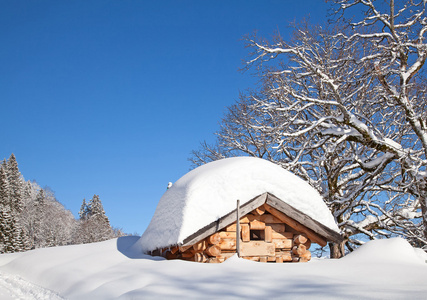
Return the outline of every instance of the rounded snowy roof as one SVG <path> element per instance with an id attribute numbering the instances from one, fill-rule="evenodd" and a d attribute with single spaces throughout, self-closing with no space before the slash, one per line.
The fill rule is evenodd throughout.
<path id="1" fill-rule="evenodd" d="M 146 230 L 139 241 L 144 251 L 148 251 L 182 243 L 184 239 L 202 228 L 234 210 L 236 206 L 236 199 L 240 200 L 241 205 L 266 192 L 270 193 L 319 222 L 333 230 L 339 232 L 338 228 L 331 213 L 318 192 L 302 179 L 279 166 L 266 160 L 252 157 L 235 157 L 215 161 L 196 168 L 182 177 L 167 190 L 161 198 L 151 221 Z"/>

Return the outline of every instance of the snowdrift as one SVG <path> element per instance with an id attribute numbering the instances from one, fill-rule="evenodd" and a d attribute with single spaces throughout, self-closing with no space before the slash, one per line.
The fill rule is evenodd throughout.
<path id="1" fill-rule="evenodd" d="M 51 299 L 63 297 L 70 299 L 169 299 L 181 296 L 190 299 L 208 298 L 247 299 L 274 298 L 307 299 L 427 299 L 427 256 L 424 251 L 414 249 L 403 239 L 379 240 L 370 242 L 341 260 L 322 259 L 300 264 L 277 264 L 257 263 L 233 257 L 222 264 L 202 264 L 175 260 L 169 261 L 154 257 L 143 255 L 141 246 L 137 243 L 139 237 L 124 237 L 99 243 L 32 250 L 28 252 L 0 255 L 0 296 L 4 299 Z"/>

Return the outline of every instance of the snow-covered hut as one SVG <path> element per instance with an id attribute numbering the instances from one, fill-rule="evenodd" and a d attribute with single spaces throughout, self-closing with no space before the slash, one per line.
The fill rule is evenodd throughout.
<path id="1" fill-rule="evenodd" d="M 338 242 L 342 239 L 333 217 L 318 192 L 305 181 L 277 165 L 262 159 L 250 157 L 237 157 L 215 161 L 199 167 L 186 174 L 170 187 L 161 198 L 149 225 L 139 241 L 145 253 L 164 256 L 169 259 L 177 258 L 201 262 L 221 262 L 233 255 L 238 247 L 240 256 L 251 260 L 280 262 L 287 261 L 308 261 L 311 257 L 309 249 L 312 241 L 324 247 L 328 241 Z M 241 207 L 237 210 L 237 199 Z M 239 222 L 237 222 L 237 213 L 239 213 Z"/>

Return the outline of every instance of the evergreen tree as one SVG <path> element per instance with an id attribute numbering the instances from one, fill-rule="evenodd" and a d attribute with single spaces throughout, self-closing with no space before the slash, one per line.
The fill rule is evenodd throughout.
<path id="1" fill-rule="evenodd" d="M 13 239 L 13 230 L 12 217 L 10 212 L 9 193 L 9 189 L 7 175 L 4 163 L 0 166 L 0 253 L 8 253 L 13 252 L 13 247 L 12 243 Z"/>
<path id="2" fill-rule="evenodd" d="M 109 220 L 105 213 L 103 206 L 100 199 L 98 195 L 94 195 L 92 199 L 90 200 L 89 205 L 90 225 L 92 237 L 93 241 L 96 242 L 105 240 L 109 239 L 113 237 L 113 231 L 110 225 Z"/>
<path id="3" fill-rule="evenodd" d="M 7 175 L 4 165 L 1 165 L 0 170 L 0 204 L 4 206 L 9 206 L 9 188 Z"/>
<path id="4" fill-rule="evenodd" d="M 108 218 L 105 214 L 104 208 L 98 195 L 94 195 L 92 199 L 86 204 L 85 200 L 83 201 L 79 215 L 80 215 L 79 225 L 74 235 L 73 239 L 74 243 L 89 243 L 102 241 L 113 238 L 114 234 L 113 230 L 110 225 Z"/>
<path id="5" fill-rule="evenodd" d="M 18 214 L 22 211 L 23 205 L 22 195 L 23 183 L 16 159 L 15 155 L 12 153 L 9 158 L 7 162 L 7 171 L 9 186 L 9 192 L 11 204 L 11 209 L 13 214 Z"/>
<path id="6" fill-rule="evenodd" d="M 13 238 L 14 233 L 13 231 L 14 225 L 14 221 L 12 217 L 10 212 L 10 208 L 8 206 L 0 205 L 0 253 L 11 253 L 15 251 L 14 242 L 14 236 Z"/>
<path id="7" fill-rule="evenodd" d="M 45 217 L 44 215 L 45 209 L 45 199 L 46 197 L 44 189 L 40 189 L 34 202 L 35 210 L 34 231 L 33 243 L 36 248 L 40 247 L 44 244 L 43 225 Z"/>
<path id="8" fill-rule="evenodd" d="M 79 216 L 81 220 L 86 220 L 88 216 L 89 212 L 89 209 L 87 204 L 85 200 L 85 198 L 84 198 L 79 212 Z"/>

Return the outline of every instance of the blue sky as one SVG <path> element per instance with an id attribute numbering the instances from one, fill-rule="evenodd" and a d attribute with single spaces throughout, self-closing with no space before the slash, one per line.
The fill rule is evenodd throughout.
<path id="1" fill-rule="evenodd" d="M 259 35 L 268 37 L 278 30 L 284 35 L 288 34 L 288 23 L 309 16 L 313 23 L 325 22 L 328 5 L 320 0 L 288 1 L 133 1 L 0 1 L 0 97 L 1 101 L 0 132 L 0 159 L 8 158 L 12 152 L 16 155 L 21 172 L 27 180 L 36 180 L 42 187 L 49 186 L 63 205 L 77 215 L 83 198 L 89 199 L 98 193 L 112 225 L 130 233 L 143 234 L 169 181 L 174 182 L 190 170 L 191 164 L 187 159 L 203 140 L 211 141 L 226 108 L 236 100 L 240 92 L 253 87 L 255 80 L 249 72 L 243 73 L 238 71 L 248 53 L 241 38 L 257 30 Z"/>

